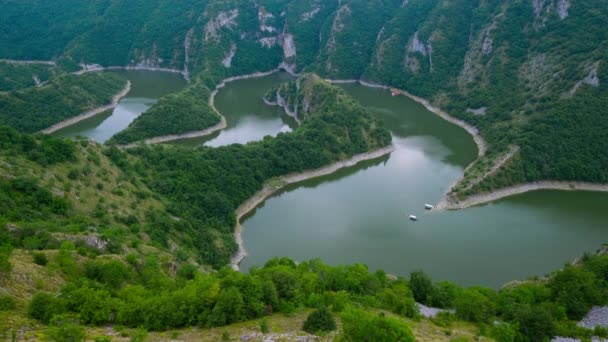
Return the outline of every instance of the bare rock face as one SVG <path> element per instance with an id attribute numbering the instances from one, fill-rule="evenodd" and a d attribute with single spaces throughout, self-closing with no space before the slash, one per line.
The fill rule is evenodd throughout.
<path id="1" fill-rule="evenodd" d="M 236 44 L 233 43 L 230 51 L 225 57 L 222 61 L 222 65 L 226 68 L 230 68 L 233 57 L 234 57 L 237 50 L 237 48 Z"/>
<path id="2" fill-rule="evenodd" d="M 331 56 L 336 50 L 336 35 L 342 31 L 343 31 L 345 26 L 344 23 L 347 17 L 351 15 L 352 11 L 348 4 L 340 7 L 337 12 L 334 18 L 329 36 L 326 47 L 327 51 L 330 56 L 331 57 L 327 59 L 325 67 L 326 71 L 332 71 L 333 68 Z"/>
<path id="3" fill-rule="evenodd" d="M 105 239 L 101 238 L 98 234 L 94 233 L 90 233 L 85 235 L 64 235 L 64 239 L 75 243 L 81 240 L 86 245 L 97 249 L 101 251 L 107 247 L 108 243 Z"/>
<path id="4" fill-rule="evenodd" d="M 593 307 L 590 311 L 577 325 L 588 329 L 593 329 L 597 326 L 602 327 L 608 327 L 608 305 L 603 307 Z"/>
<path id="5" fill-rule="evenodd" d="M 19 230 L 19 227 L 13 223 L 7 223 L 6 226 L 7 231 L 11 232 L 15 232 Z"/>
<path id="6" fill-rule="evenodd" d="M 575 83 L 575 84 L 567 93 L 562 95 L 562 97 L 572 97 L 578 90 L 584 84 L 594 87 L 599 87 L 600 81 L 598 74 L 599 62 L 596 62 L 590 67 L 589 72 L 585 78 Z"/>
<path id="7" fill-rule="evenodd" d="M 321 7 L 314 7 L 313 9 L 309 11 L 302 14 L 300 18 L 300 22 L 305 22 L 310 20 L 315 17 L 318 12 L 319 14 L 320 8 Z"/>
<path id="8" fill-rule="evenodd" d="M 280 333 L 263 334 L 259 332 L 252 332 L 254 333 L 244 334 L 240 336 L 240 341 L 245 342 L 254 341 L 275 342 L 282 341 L 305 342 L 310 342 L 319 340 L 319 336 L 309 335 L 298 335 L 294 333 Z"/>
<path id="9" fill-rule="evenodd" d="M 430 66 L 431 73 L 433 69 L 432 62 L 432 54 L 433 50 L 431 41 L 430 40 L 426 43 L 420 40 L 418 36 L 418 32 L 416 32 L 406 47 L 405 66 L 410 69 L 414 73 L 419 72 L 420 68 L 420 62 L 417 57 L 410 54 L 418 53 L 425 57 L 428 56 Z"/>
<path id="10" fill-rule="evenodd" d="M 439 313 L 446 312 L 453 313 L 456 311 L 452 310 L 444 309 L 429 307 L 424 305 L 420 303 L 415 303 L 418 307 L 420 314 L 424 317 L 428 318 L 432 318 L 436 317 Z"/>
<path id="11" fill-rule="evenodd" d="M 408 48 L 408 52 L 416 52 L 421 53 L 425 57 L 428 53 L 428 49 L 427 45 L 420 41 L 418 37 L 418 32 L 416 32 L 413 37 L 410 43 Z"/>
<path id="12" fill-rule="evenodd" d="M 283 34 L 282 45 L 285 59 L 290 58 L 296 56 L 296 47 L 293 35 L 291 34 Z"/>
<path id="13" fill-rule="evenodd" d="M 487 108 L 488 107 L 482 107 L 478 108 L 474 108 L 476 109 L 471 108 L 467 108 L 466 112 L 472 113 L 474 115 L 482 116 L 486 114 Z"/>
<path id="14" fill-rule="evenodd" d="M 583 81 L 584 83 L 594 87 L 598 87 L 600 81 L 598 75 L 598 64 L 596 64 L 590 71 Z"/>
<path id="15" fill-rule="evenodd" d="M 491 29 L 488 29 L 484 31 L 484 37 L 482 45 L 482 52 L 484 55 L 488 55 L 492 53 L 493 49 L 493 38 L 491 34 Z"/>
<path id="16" fill-rule="evenodd" d="M 559 0 L 558 2 L 557 9 L 559 18 L 563 20 L 564 19 L 568 16 L 568 12 L 570 5 L 571 5 L 570 0 Z"/>
<path id="17" fill-rule="evenodd" d="M 218 31 L 222 28 L 234 29 L 237 25 L 236 18 L 238 17 L 239 13 L 238 9 L 232 9 L 234 10 L 220 12 L 216 17 L 208 22 L 205 27 L 205 41 L 218 40 L 219 36 Z"/>
<path id="18" fill-rule="evenodd" d="M 274 46 L 278 43 L 278 38 L 276 37 L 266 37 L 259 39 L 258 42 L 261 45 L 267 48 L 270 48 Z"/>
<path id="19" fill-rule="evenodd" d="M 273 18 L 274 18 L 274 15 L 266 10 L 264 6 L 260 6 L 258 9 L 258 21 L 260 26 L 259 27 L 260 31 L 272 33 L 277 31 L 278 30 L 274 27 L 268 24 L 268 21 Z"/>

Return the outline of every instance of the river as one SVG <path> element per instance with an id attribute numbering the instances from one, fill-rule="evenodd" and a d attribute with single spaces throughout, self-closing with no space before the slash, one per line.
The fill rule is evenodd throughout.
<path id="1" fill-rule="evenodd" d="M 422 269 L 436 280 L 451 280 L 463 285 L 475 284 L 496 287 L 508 281 L 548 273 L 588 251 L 592 252 L 608 241 L 608 193 L 541 191 L 515 196 L 493 203 L 460 211 L 428 212 L 424 210 L 424 203 L 437 203 L 450 185 L 476 157 L 477 149 L 471 137 L 461 128 L 445 121 L 405 96 L 391 97 L 388 91 L 356 85 L 342 85 L 344 89 L 386 123 L 392 132 L 396 150 L 389 156 L 357 165 L 328 176 L 292 185 L 266 201 L 243 220 L 243 237 L 248 254 L 240 268 L 246 272 L 252 265 L 261 265 L 274 256 L 287 256 L 299 261 L 318 257 L 331 264 L 365 263 L 372 269 L 382 268 L 389 273 L 406 276 L 413 270 Z M 175 142 L 189 146 L 216 146 L 253 141 L 295 129 L 296 123 L 277 107 L 266 106 L 260 98 L 270 88 L 290 78 L 285 74 L 276 74 L 266 77 L 232 82 L 218 92 L 215 105 L 227 120 L 228 128 L 209 137 Z M 124 128 L 161 96 L 184 87 L 186 82 L 177 74 L 143 71 L 119 71 L 132 81 L 132 91 L 121 100 L 117 108 L 56 132 L 65 136 L 83 135 L 102 143 Z M 419 216 L 417 223 L 407 220 L 410 214 Z"/>
<path id="2" fill-rule="evenodd" d="M 608 212 L 604 207 L 608 200 L 608 193 L 540 191 L 512 197 L 493 203 L 461 211 L 429 212 L 424 210 L 424 203 L 437 203 L 449 186 L 477 156 L 477 149 L 471 137 L 462 129 L 443 120 L 407 97 L 391 97 L 388 91 L 356 85 L 342 85 L 344 89 L 385 122 L 392 132 L 396 151 L 388 157 L 364 163 L 328 176 L 293 185 L 267 200 L 243 221 L 243 239 L 249 255 L 240 266 L 245 272 L 253 265 L 261 265 L 274 256 L 287 256 L 299 261 L 318 257 L 331 264 L 365 263 L 372 269 L 382 268 L 389 273 L 406 276 L 413 270 L 422 269 L 436 280 L 451 280 L 463 285 L 482 285 L 496 287 L 511 280 L 546 274 L 587 251 L 592 252 L 608 241 Z M 244 134 L 235 134 L 235 138 L 220 141 L 221 134 L 206 143 L 213 146 L 247 141 L 278 133 L 288 123 L 283 115 L 263 106 L 260 97 L 266 89 L 282 81 L 284 77 L 274 75 L 266 78 L 231 82 L 216 96 L 216 106 L 229 120 L 229 132 L 231 124 Z M 264 126 L 247 124 L 258 120 L 274 122 L 274 127 Z M 419 222 L 408 221 L 409 214 L 418 215 Z M 258 118 L 251 116 L 261 112 Z"/>
<path id="3" fill-rule="evenodd" d="M 116 107 L 112 110 L 107 111 L 54 132 L 52 134 L 72 138 L 78 136 L 86 137 L 101 143 L 105 142 L 115 134 L 127 128 L 130 123 L 147 110 L 162 96 L 177 91 L 186 86 L 186 82 L 180 74 L 168 72 L 137 70 L 118 70 L 109 72 L 121 74 L 131 81 L 131 89 L 127 95 L 121 99 Z"/>

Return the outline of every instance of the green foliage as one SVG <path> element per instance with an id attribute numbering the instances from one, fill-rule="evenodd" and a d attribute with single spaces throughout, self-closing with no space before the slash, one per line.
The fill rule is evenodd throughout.
<path id="1" fill-rule="evenodd" d="M 415 300 L 422 303 L 428 303 L 428 300 L 434 291 L 434 287 L 431 278 L 422 271 L 415 271 L 410 274 L 410 288 L 412 289 L 413 295 Z"/>
<path id="2" fill-rule="evenodd" d="M 67 74 L 56 77 L 52 79 L 42 87 L 29 88 L 5 94 L 0 94 L 0 124 L 10 126 L 22 132 L 31 133 L 44 129 L 64 120 L 78 115 L 88 110 L 110 103 L 113 96 L 125 87 L 126 80 L 118 75 L 110 73 L 88 73 L 81 75 Z"/>
<path id="3" fill-rule="evenodd" d="M 268 321 L 267 319 L 262 319 L 262 321 L 260 323 L 260 332 L 264 334 L 267 334 L 270 330 L 269 326 Z"/>
<path id="4" fill-rule="evenodd" d="M 80 326 L 77 316 L 69 315 L 57 315 L 53 317 L 50 327 L 47 329 L 46 334 L 49 340 L 56 342 L 76 342 L 85 341 L 86 336 L 84 327 Z"/>
<path id="5" fill-rule="evenodd" d="M 49 136 L 43 135 L 32 136 L 20 133 L 13 129 L 5 126 L 0 126 L 0 155 L 12 156 L 23 155 L 43 166 L 62 162 L 75 160 L 75 147 L 73 142 L 65 139 L 54 138 Z"/>
<path id="6" fill-rule="evenodd" d="M 46 266 L 48 262 L 48 259 L 44 253 L 34 253 L 33 256 L 33 260 L 35 264 L 42 266 Z"/>
<path id="7" fill-rule="evenodd" d="M 462 319 L 474 322 L 483 322 L 488 323 L 494 317 L 495 307 L 494 298 L 495 294 L 491 291 L 481 288 L 469 288 L 463 291 L 462 295 L 457 298 L 454 303 L 457 316 Z"/>
<path id="8" fill-rule="evenodd" d="M 501 323 L 492 327 L 491 331 L 490 336 L 498 342 L 515 342 L 517 334 L 516 330 L 508 323 Z"/>
<path id="9" fill-rule="evenodd" d="M 10 256 L 12 252 L 12 246 L 6 243 L 0 245 L 0 280 L 2 280 L 8 277 L 12 270 L 12 265 L 10 262 Z"/>
<path id="10" fill-rule="evenodd" d="M 399 341 L 406 342 L 415 340 L 410 328 L 404 323 L 397 320 L 396 319 L 373 314 L 360 309 L 348 308 L 342 315 L 343 330 L 338 340 L 342 341 L 373 342 L 386 342 Z"/>
<path id="11" fill-rule="evenodd" d="M 33 296 L 31 301 L 28 307 L 28 316 L 32 318 L 37 319 L 43 322 L 48 324 L 55 315 L 64 313 L 66 309 L 65 308 L 65 303 L 61 299 L 54 296 L 50 294 L 42 292 L 38 292 Z"/>
<path id="12" fill-rule="evenodd" d="M 94 280 L 109 287 L 111 289 L 119 289 L 124 283 L 128 281 L 131 274 L 131 272 L 123 262 L 114 260 L 108 261 L 88 261 L 85 265 L 84 273 L 87 278 Z"/>
<path id="13" fill-rule="evenodd" d="M 599 303 L 603 304 L 606 300 L 605 290 L 606 286 L 605 281 L 598 280 L 594 274 L 574 266 L 566 266 L 563 271 L 557 272 L 552 278 L 548 286 L 551 291 L 551 295 L 557 304 L 564 307 L 569 318 L 576 320 L 585 316 L 592 306 Z"/>
<path id="14" fill-rule="evenodd" d="M 336 325 L 335 320 L 333 316 L 326 307 L 322 307 L 309 314 L 306 320 L 303 325 L 303 330 L 312 334 L 315 334 L 319 332 L 327 332 L 331 331 L 336 330 Z"/>
<path id="15" fill-rule="evenodd" d="M 0 92 L 5 91 L 12 91 L 34 86 L 36 85 L 36 79 L 40 82 L 45 82 L 56 72 L 52 66 L 44 64 L 17 64 L 0 61 Z"/>
<path id="16" fill-rule="evenodd" d="M 17 221 L 28 219 L 47 219 L 55 215 L 64 216 L 71 205 L 63 198 L 54 195 L 47 189 L 39 186 L 36 180 L 29 178 L 24 178 L 6 179 L 0 178 L 0 213 L 8 219 Z"/>
<path id="17" fill-rule="evenodd" d="M 16 303 L 17 305 L 15 298 L 9 295 L 0 295 L 0 312 L 3 311 L 7 311 L 14 310 L 16 307 Z"/>

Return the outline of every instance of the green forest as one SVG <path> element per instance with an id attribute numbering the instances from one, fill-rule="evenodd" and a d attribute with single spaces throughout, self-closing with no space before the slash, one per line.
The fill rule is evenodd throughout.
<path id="1" fill-rule="evenodd" d="M 461 185 L 484 174 L 514 145 L 520 149 L 503 167 L 471 188 L 456 187 L 456 199 L 521 183 L 545 180 L 608 183 L 608 30 L 607 1 L 441 0 L 260 0 L 116 0 L 84 1 L 0 0 L 0 59 L 49 61 L 48 65 L 0 62 L 0 334 L 7 341 L 29 338 L 55 341 L 112 340 L 102 330 L 111 325 L 123 340 L 168 339 L 164 332 L 196 327 L 220 340 L 236 340 L 235 327 L 245 323 L 266 335 L 280 319 L 298 323 L 296 329 L 337 341 L 490 340 L 501 341 L 547 341 L 556 335 L 590 340 L 590 336 L 608 337 L 605 329 L 588 330 L 575 325 L 592 307 L 608 303 L 608 258 L 603 252 L 586 256 L 546 276 L 507 284 L 499 290 L 432 281 L 423 271 L 412 272 L 409 278 L 396 277 L 360 264 L 333 267 L 318 260 L 300 262 L 278 257 L 244 275 L 225 266 L 238 247 L 234 239 L 235 209 L 264 186 L 287 174 L 317 168 L 391 144 L 391 132 L 353 99 L 321 79 L 362 79 L 404 89 L 478 128 L 488 145 L 488 153 L 469 168 Z M 138 146 L 129 150 L 114 146 L 139 142 L 152 137 L 203 130 L 221 120 L 209 104 L 209 95 L 224 78 L 280 68 L 304 75 L 271 91 L 265 98 L 273 102 L 279 93 L 289 108 L 297 108 L 302 125 L 293 131 L 244 145 L 192 149 L 174 146 Z M 34 133 L 93 108 L 109 104 L 128 80 L 111 73 L 74 74 L 82 64 L 179 69 L 189 76 L 189 87 L 162 98 L 105 146 L 81 139 L 71 141 Z M 422 317 L 415 302 L 448 310 L 429 320 Z M 440 331 L 441 338 L 418 338 L 426 330 Z"/>
<path id="2" fill-rule="evenodd" d="M 604 145 L 585 141 L 587 128 L 580 128 L 581 134 L 569 136 L 583 156 L 562 154 L 557 133 L 549 143 L 542 128 L 552 113 L 568 112 L 571 97 L 583 112 L 596 111 L 596 101 L 582 99 L 605 97 L 608 36 L 602 25 L 608 20 L 607 8 L 592 1 L 576 1 L 561 9 L 554 2 L 533 4 L 522 0 L 471 1 L 413 0 L 408 2 L 347 0 L 337 4 L 332 2 L 272 0 L 257 4 L 247 1 L 228 1 L 156 0 L 143 2 L 105 1 L 74 6 L 65 1 L 16 3 L 6 0 L 7 8 L 0 16 L 0 23 L 12 28 L 0 36 L 0 58 L 56 60 L 67 71 L 79 63 L 97 63 L 103 66 L 132 65 L 188 70 L 193 86 L 179 93 L 167 96 L 112 142 L 124 144 L 156 136 L 198 131 L 214 125 L 218 120 L 205 103 L 204 96 L 226 77 L 276 69 L 280 65 L 294 72 L 314 72 L 323 77 L 368 80 L 403 89 L 428 99 L 435 105 L 479 128 L 489 147 L 488 153 L 465 174 L 464 184 L 488 170 L 493 161 L 515 144 L 522 149 L 502 174 L 487 178 L 472 191 L 483 191 L 524 181 L 542 179 L 599 182 L 607 176 L 587 172 L 584 156 L 604 155 Z M 32 84 L 31 69 L 10 70 L 13 79 L 5 79 L 3 88 L 8 91 Z M 540 165 L 535 152 L 540 145 L 550 149 L 545 154 L 552 165 Z M 3 123 L 31 133 L 32 127 L 4 119 Z M 477 115 L 470 111 L 481 108 L 485 114 Z M 45 80 L 47 74 L 40 69 L 40 78 Z M 594 162 L 605 166 L 604 158 Z M 170 122 L 164 119 L 169 116 L 176 118 Z M 5 63 L 2 68 L 15 68 Z"/>
<path id="3" fill-rule="evenodd" d="M 8 92 L 30 87 L 37 85 L 37 82 L 43 83 L 57 73 L 57 70 L 52 66 L 44 64 L 17 64 L 0 61 L 0 92 Z"/>
<path id="4" fill-rule="evenodd" d="M 144 113 L 127 128 L 114 136 L 107 144 L 128 144 L 159 136 L 184 133 L 206 129 L 220 122 L 220 118 L 207 102 L 210 93 L 206 87 L 198 85 L 189 87 L 182 91 L 162 97 L 152 108 Z"/>
<path id="5" fill-rule="evenodd" d="M 109 73 L 87 73 L 82 75 L 65 74 L 54 77 L 40 87 L 31 87 L 7 93 L 0 94 L 0 124 L 7 125 L 27 133 L 33 133 L 39 131 L 71 117 L 76 116 L 86 111 L 111 103 L 113 97 L 124 88 L 127 80 L 117 75 Z"/>

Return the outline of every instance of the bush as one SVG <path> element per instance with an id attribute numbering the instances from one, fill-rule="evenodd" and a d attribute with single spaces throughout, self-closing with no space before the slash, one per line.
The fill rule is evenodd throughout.
<path id="1" fill-rule="evenodd" d="M 569 318 L 575 320 L 579 320 L 585 316 L 595 303 L 603 303 L 606 296 L 602 293 L 604 289 L 604 284 L 597 279 L 594 273 L 585 270 L 574 266 L 568 265 L 563 270 L 556 273 L 551 279 L 548 286 L 551 290 L 551 295 L 556 303 L 564 307 Z"/>
<path id="2" fill-rule="evenodd" d="M 16 305 L 16 301 L 15 300 L 12 296 L 8 295 L 0 295 L 0 311 L 7 311 L 15 309 Z"/>
<path id="3" fill-rule="evenodd" d="M 343 331 L 338 340 L 344 342 L 362 342 L 367 341 L 372 342 L 392 342 L 396 341 L 405 342 L 413 342 L 415 340 L 410 328 L 404 323 L 393 318 L 384 317 L 384 315 L 375 315 L 360 309 L 348 308 L 342 316 Z"/>
<path id="4" fill-rule="evenodd" d="M 415 271 L 410 274 L 410 283 L 409 285 L 412 291 L 415 300 L 420 303 L 427 304 L 429 299 L 434 291 L 434 287 L 431 278 L 422 271 Z"/>
<path id="5" fill-rule="evenodd" d="M 303 325 L 303 330 L 309 333 L 314 334 L 318 332 L 327 332 L 332 331 L 336 329 L 336 325 L 335 320 L 333 316 L 327 308 L 323 307 L 312 312 L 307 318 Z"/>
<path id="6" fill-rule="evenodd" d="M 494 315 L 495 311 L 495 305 L 491 298 L 490 299 L 484 289 L 476 288 L 469 288 L 462 293 L 455 301 L 456 313 L 460 319 L 476 322 L 489 322 Z"/>
<path id="7" fill-rule="evenodd" d="M 268 333 L 270 330 L 268 325 L 268 321 L 265 319 L 263 319 L 260 324 L 260 331 L 264 334 Z"/>
<path id="8" fill-rule="evenodd" d="M 34 253 L 33 256 L 33 262 L 38 265 L 45 266 L 47 265 L 48 261 L 48 260 L 45 254 L 43 253 Z"/>
<path id="9" fill-rule="evenodd" d="M 142 328 L 138 328 L 133 334 L 131 337 L 130 342 L 143 342 L 146 338 L 148 334 L 148 332 L 146 329 Z"/>
<path id="10" fill-rule="evenodd" d="M 501 323 L 494 326 L 491 331 L 490 336 L 498 342 L 514 342 L 516 337 L 516 332 L 510 324 L 506 323 Z"/>
<path id="11" fill-rule="evenodd" d="M 33 297 L 28 307 L 28 315 L 32 318 L 37 319 L 45 323 L 50 323 L 54 315 L 63 313 L 65 310 L 63 303 L 56 297 L 46 293 L 38 292 Z"/>
<path id="12" fill-rule="evenodd" d="M 58 315 L 54 317 L 48 330 L 46 334 L 49 340 L 57 342 L 74 342 L 85 341 L 85 329 L 79 325 L 77 317 L 72 315 L 64 314 L 62 315 Z"/>

